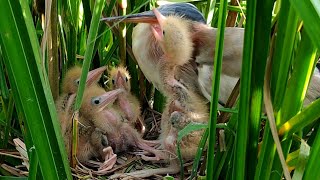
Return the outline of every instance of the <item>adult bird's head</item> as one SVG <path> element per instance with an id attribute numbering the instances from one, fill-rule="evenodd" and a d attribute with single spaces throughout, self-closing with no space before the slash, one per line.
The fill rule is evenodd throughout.
<path id="1" fill-rule="evenodd" d="M 65 77 L 63 81 L 62 88 L 64 93 L 71 94 L 76 93 L 80 82 L 80 77 L 82 72 L 82 68 L 78 66 L 75 66 L 68 70 Z M 93 70 L 89 72 L 86 81 L 86 87 L 88 87 L 92 85 L 94 83 L 98 81 L 102 74 L 106 69 L 106 67 L 104 66 Z"/>

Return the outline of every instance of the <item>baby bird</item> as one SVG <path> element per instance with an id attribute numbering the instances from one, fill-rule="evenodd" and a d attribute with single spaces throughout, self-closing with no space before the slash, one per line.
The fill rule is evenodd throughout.
<path id="1" fill-rule="evenodd" d="M 70 149 L 69 141 L 71 137 L 71 125 L 72 127 L 71 117 L 73 112 L 72 110 L 72 106 L 75 100 L 76 95 L 82 70 L 82 68 L 78 66 L 75 66 L 68 70 L 62 83 L 62 93 L 59 97 L 56 102 L 56 106 L 58 114 L 63 135 L 65 138 L 65 142 L 67 147 L 68 153 Z M 106 67 L 101 67 L 96 69 L 89 72 L 88 75 L 86 82 L 86 86 L 90 86 L 94 83 L 98 81 L 101 75 L 106 69 Z"/>
<path id="2" fill-rule="evenodd" d="M 157 10 L 153 10 L 157 15 L 156 23 L 148 24 L 144 23 L 140 23 L 134 28 L 132 36 L 132 50 L 141 70 L 142 70 L 147 79 L 152 82 L 157 89 L 166 96 L 174 96 L 170 86 L 174 86 L 174 84 L 183 84 L 190 89 L 200 92 L 197 88 L 198 87 L 195 63 L 189 61 L 192 54 L 192 42 L 191 44 L 188 38 L 192 39 L 187 31 L 190 28 L 187 22 L 181 16 L 173 15 L 166 17 L 162 16 Z M 175 28 L 180 24 L 183 25 L 176 30 Z M 173 23 L 174 26 L 170 27 Z M 172 43 L 168 42 L 172 41 Z"/>
<path id="3" fill-rule="evenodd" d="M 161 122 L 161 134 L 159 138 L 161 142 L 161 148 L 164 152 L 168 152 L 163 155 L 163 158 L 171 164 L 169 166 L 164 168 L 150 169 L 132 172 L 133 173 L 117 174 L 110 177 L 111 179 L 116 178 L 134 177 L 139 178 L 146 178 L 152 176 L 156 174 L 177 174 L 180 170 L 180 166 L 179 161 L 177 158 L 177 142 L 178 132 L 191 122 L 198 123 L 207 123 L 209 118 L 208 109 L 205 103 L 199 98 L 197 94 L 194 94 L 189 91 L 189 93 L 186 99 L 182 99 L 182 98 L 178 101 L 174 99 L 169 99 L 163 114 Z M 184 161 L 193 160 L 196 154 L 199 143 L 203 134 L 203 130 L 195 131 L 182 138 L 181 145 L 180 143 L 182 157 Z"/>
<path id="4" fill-rule="evenodd" d="M 125 114 L 118 106 L 114 105 L 114 102 L 120 94 L 124 93 L 124 89 L 117 89 L 107 92 L 105 92 L 103 88 L 96 86 L 88 87 L 84 93 L 83 103 L 80 109 L 80 115 L 88 121 L 83 123 L 87 124 L 91 124 L 96 127 L 99 127 L 107 137 L 109 144 L 116 153 L 117 153 L 129 150 L 129 148 L 136 147 L 151 153 L 155 155 L 154 158 L 156 159 L 160 159 L 158 150 L 154 149 L 153 147 L 149 146 L 147 142 L 141 138 L 139 133 L 132 126 L 127 123 L 124 123 L 125 119 Z M 147 156 L 143 156 L 143 158 L 148 158 Z"/>
<path id="5" fill-rule="evenodd" d="M 145 130 L 145 126 L 140 115 L 141 113 L 140 108 L 140 104 L 137 98 L 132 94 L 131 93 L 130 75 L 128 71 L 127 71 L 125 67 L 120 66 L 118 67 L 114 67 L 110 70 L 109 75 L 109 81 L 108 81 L 110 89 L 116 89 L 123 88 L 125 91 L 117 98 L 116 103 L 119 107 L 124 113 L 125 117 L 129 122 L 132 126 L 133 127 L 137 129 L 141 134 L 143 134 Z"/>
<path id="6" fill-rule="evenodd" d="M 151 29 L 163 52 L 163 55 L 159 59 L 159 73 L 163 86 L 164 93 L 168 96 L 174 96 L 173 87 L 179 85 L 180 87 L 184 87 L 181 83 L 176 80 L 175 75 L 177 71 L 177 67 L 182 66 L 188 63 L 192 56 L 193 46 L 191 39 L 191 35 L 188 30 L 190 28 L 188 22 L 177 16 L 171 16 L 165 17 L 156 9 L 152 9 L 157 18 L 159 24 L 155 24 L 151 25 Z"/>
<path id="7" fill-rule="evenodd" d="M 79 85 L 82 68 L 78 66 L 75 66 L 68 70 L 62 83 L 62 92 L 57 101 L 56 102 L 56 107 L 58 112 L 69 112 L 71 109 L 72 104 L 75 99 L 75 94 L 77 91 Z M 98 68 L 91 71 L 88 74 L 86 82 L 86 87 L 88 87 L 97 82 L 106 68 L 105 66 Z"/>
<path id="8" fill-rule="evenodd" d="M 107 138 L 100 130 L 92 126 L 84 127 L 79 125 L 79 139 L 77 153 L 77 158 L 81 163 L 89 165 L 89 160 L 93 158 L 106 157 L 105 162 L 100 165 L 99 172 L 103 172 L 111 168 L 115 162 L 114 158 L 112 158 L 113 154 L 112 149 L 108 148 L 107 143 L 108 143 Z M 62 93 L 56 102 L 57 109 L 64 140 L 69 157 L 71 159 L 70 155 L 72 134 L 71 135 L 72 127 L 72 121 L 71 121 L 73 112 L 72 107 L 74 103 L 77 90 L 78 87 L 82 69 L 76 66 L 67 71 L 66 76 L 62 84 Z M 98 81 L 101 75 L 106 69 L 106 67 L 101 67 L 96 69 L 89 72 L 86 82 L 86 87 L 90 86 Z"/>
<path id="9" fill-rule="evenodd" d="M 108 141 L 107 137 L 100 129 L 89 126 L 86 127 L 82 125 L 79 128 L 79 140 L 77 148 L 77 159 L 82 163 L 88 166 L 90 166 L 98 164 L 99 166 L 98 170 L 94 173 L 101 174 L 102 174 L 112 168 L 116 162 L 116 154 L 114 154 L 112 148 L 108 145 Z M 97 159 L 100 161 L 104 161 L 103 163 L 97 162 L 91 159 Z"/>

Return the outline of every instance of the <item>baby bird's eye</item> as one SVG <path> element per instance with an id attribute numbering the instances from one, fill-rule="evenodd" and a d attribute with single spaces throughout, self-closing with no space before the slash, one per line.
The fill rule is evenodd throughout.
<path id="1" fill-rule="evenodd" d="M 126 77 L 125 76 L 125 81 L 128 82 L 128 78 Z"/>
<path id="2" fill-rule="evenodd" d="M 91 103 L 94 105 L 99 105 L 100 103 L 100 99 L 95 97 L 93 99 L 92 97 Z"/>
<path id="3" fill-rule="evenodd" d="M 76 79 L 78 80 L 75 80 L 75 84 L 78 85 L 80 84 L 80 79 Z"/>
<path id="4" fill-rule="evenodd" d="M 162 34 L 163 32 L 163 36 L 165 36 L 165 31 L 163 30 Z"/>
<path id="5" fill-rule="evenodd" d="M 115 79 L 112 79 L 112 84 L 115 84 Z"/>

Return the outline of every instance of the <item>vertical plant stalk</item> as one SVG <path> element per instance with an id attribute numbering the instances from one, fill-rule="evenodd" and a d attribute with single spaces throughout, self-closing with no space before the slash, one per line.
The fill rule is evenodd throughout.
<path id="1" fill-rule="evenodd" d="M 120 23 L 119 24 L 119 36 L 118 34 L 119 40 L 119 46 L 120 62 L 122 65 L 126 65 L 126 23 L 122 22 Z M 120 10 L 120 14 L 121 16 L 125 16 L 126 15 L 127 1 L 125 0 L 120 0 L 119 2 Z"/>
<path id="2" fill-rule="evenodd" d="M 278 24 L 278 28 L 276 42 L 272 61 L 271 90 L 272 99 L 274 109 L 276 116 L 282 104 L 283 99 L 287 82 L 290 65 L 292 57 L 294 42 L 297 30 L 298 23 L 298 19 L 297 14 L 291 5 L 289 1 L 281 1 L 281 5 Z M 284 123 L 279 117 L 276 120 L 277 125 L 280 125 Z"/>
<path id="3" fill-rule="evenodd" d="M 295 58 L 293 61 L 293 69 L 287 84 L 285 91 L 285 95 L 286 95 L 283 99 L 282 105 L 278 113 L 277 119 L 281 119 L 281 124 L 285 124 L 286 122 L 300 111 L 303 102 L 302 100 L 305 96 L 307 89 L 309 80 L 313 73 L 313 67 L 315 67 L 316 49 L 308 35 L 304 29 L 301 33 L 301 41 L 298 48 Z M 289 152 L 289 149 L 291 145 L 292 139 L 290 134 L 285 133 L 284 138 L 285 140 L 281 142 L 282 144 L 284 154 L 285 158 Z M 282 174 L 282 169 L 279 162 L 279 158 L 276 157 L 273 164 L 273 169 L 281 174 Z M 270 177 L 278 177 L 275 173 Z"/>
<path id="4" fill-rule="evenodd" d="M 235 141 L 235 151 L 234 158 L 235 158 L 233 166 L 233 177 L 239 179 L 246 179 L 247 175 L 246 173 L 247 167 L 246 160 L 248 141 L 249 120 L 250 110 L 251 86 L 251 74 L 254 44 L 254 36 L 255 26 L 256 18 L 255 20 L 257 1 L 253 0 L 247 2 L 247 21 L 245 30 L 244 41 L 243 57 L 241 75 L 240 91 L 238 120 L 237 133 Z M 242 147 L 246 145 L 246 148 Z"/>
<path id="5" fill-rule="evenodd" d="M 207 0 L 205 15 L 205 16 L 207 20 L 207 24 L 212 24 L 213 20 L 213 17 L 215 8 L 216 0 Z"/>
<path id="6" fill-rule="evenodd" d="M 4 134 L 3 141 L 1 145 L 2 150 L 3 149 L 7 148 L 7 145 L 9 141 L 8 141 L 10 129 L 11 127 L 12 117 L 14 108 L 14 104 L 13 97 L 12 93 L 9 94 L 9 99 L 8 104 L 4 112 L 5 112 L 6 118 L 6 125 L 4 129 Z M 3 103 L 3 100 L 2 101 Z"/>
<path id="7" fill-rule="evenodd" d="M 313 144 L 311 150 L 308 162 L 307 163 L 303 176 L 303 180 L 317 179 L 320 177 L 319 164 L 320 148 L 320 131 L 318 131 Z"/>
<path id="8" fill-rule="evenodd" d="M 268 61 L 267 66 L 264 84 L 264 100 L 267 114 L 269 122 L 272 135 L 274 142 L 275 140 L 276 147 L 280 160 L 284 173 L 284 175 L 287 180 L 291 180 L 291 177 L 287 166 L 282 148 L 277 130 L 277 128 L 275 122 L 274 114 L 271 99 L 270 87 L 271 65 L 271 61 Z"/>
<path id="9" fill-rule="evenodd" d="M 269 53 L 269 44 L 270 40 L 271 24 L 272 12 L 274 1 L 272 0 L 267 0 L 263 1 L 257 1 L 255 16 L 254 39 L 254 43 L 252 51 L 252 65 L 251 88 L 250 104 L 249 121 L 247 153 L 247 162 L 251 162 L 247 164 L 247 169 L 248 179 L 253 179 L 255 176 L 249 176 L 255 173 L 257 166 L 258 148 L 259 136 L 261 121 L 261 115 L 263 104 L 263 91 L 264 79 L 266 64 Z"/>
<path id="10" fill-rule="evenodd" d="M 42 175 L 47 179 L 71 179 L 71 175 L 63 142 L 55 108 L 47 77 L 41 65 L 41 59 L 39 46 L 31 14 L 29 10 L 29 5 L 26 1 L 8 0 L 0 1 L 1 16 L 5 19 L 0 23 L 0 41 L 5 57 L 5 63 L 8 73 L 8 75 L 13 92 L 15 102 L 20 109 L 18 110 L 25 118 L 25 124 L 30 132 L 39 162 Z M 30 148 L 30 141 L 28 143 Z"/>
<path id="11" fill-rule="evenodd" d="M 55 100 L 58 98 L 59 94 L 59 66 L 58 45 L 58 31 L 57 27 L 58 23 L 57 14 L 58 16 L 57 9 L 57 0 L 51 0 L 51 10 L 49 10 L 50 15 L 49 28 L 48 27 L 49 33 L 47 46 L 48 52 L 48 74 L 51 91 L 54 99 Z"/>
<path id="12" fill-rule="evenodd" d="M 290 0 L 290 2 L 303 21 L 304 22 L 304 26 L 309 36 L 312 37 L 311 40 L 315 46 L 319 49 L 320 49 L 320 36 L 315 36 L 316 33 L 317 35 L 320 31 L 320 24 L 318 23 L 313 23 L 315 22 L 319 22 L 320 20 L 320 8 L 319 1 L 317 0 L 299 1 L 301 0 Z"/>
<path id="13" fill-rule="evenodd" d="M 69 120 L 72 121 L 72 140 L 71 157 L 71 167 L 74 168 L 76 167 L 77 163 L 76 154 L 77 156 L 78 140 L 78 128 L 79 112 L 77 111 L 71 116 L 73 117 Z"/>
<path id="14" fill-rule="evenodd" d="M 227 18 L 226 26 L 229 27 L 234 27 L 238 16 L 238 12 L 229 10 Z M 230 5 L 234 6 L 238 5 L 238 2 L 241 3 L 241 0 L 231 0 Z"/>
<path id="15" fill-rule="evenodd" d="M 209 180 L 213 179 L 214 165 L 214 153 L 215 143 L 217 116 L 217 112 L 219 93 L 220 79 L 220 75 L 222 67 L 223 52 L 224 44 L 224 34 L 226 19 L 227 1 L 225 0 L 221 0 L 223 1 L 220 1 L 218 26 L 216 44 L 215 48 L 214 67 L 214 71 L 212 74 L 212 81 L 213 79 L 212 86 L 213 84 L 212 93 L 210 110 L 209 131 L 209 140 L 207 160 L 207 173 L 206 178 Z"/>
<path id="16" fill-rule="evenodd" d="M 89 31 L 88 39 L 87 40 L 87 45 L 82 68 L 82 73 L 81 75 L 79 87 L 77 93 L 76 101 L 74 106 L 74 110 L 76 114 L 77 114 L 81 106 L 83 96 L 87 77 L 89 70 L 95 44 L 97 37 L 99 27 L 100 19 L 104 5 L 104 1 L 102 0 L 96 0 L 95 3 Z M 78 132 L 77 123 L 77 119 L 75 119 L 73 123 L 74 124 L 73 128 L 73 132 L 72 153 L 72 162 L 76 161 L 77 140 Z"/>

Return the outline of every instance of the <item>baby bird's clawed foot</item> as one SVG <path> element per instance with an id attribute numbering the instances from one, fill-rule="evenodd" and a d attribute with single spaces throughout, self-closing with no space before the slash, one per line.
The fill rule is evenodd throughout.
<path id="1" fill-rule="evenodd" d="M 117 158 L 117 155 L 113 153 L 113 151 L 111 147 L 106 147 L 108 148 L 104 148 L 103 151 L 104 156 L 105 160 L 100 166 L 98 169 L 98 172 L 108 171 L 108 170 L 112 169 L 112 168 L 116 162 Z"/>
<path id="2" fill-rule="evenodd" d="M 159 150 L 153 149 L 155 150 L 150 150 L 152 151 L 151 153 L 149 149 L 148 151 L 144 150 L 139 152 L 137 152 L 135 154 L 140 156 L 143 160 L 148 161 L 157 161 L 165 159 L 164 156 L 164 154 Z"/>

